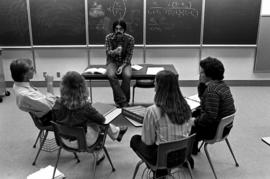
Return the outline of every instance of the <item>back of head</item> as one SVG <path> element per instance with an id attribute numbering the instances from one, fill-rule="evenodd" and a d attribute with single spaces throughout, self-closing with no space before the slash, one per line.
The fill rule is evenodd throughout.
<path id="1" fill-rule="evenodd" d="M 83 107 L 87 102 L 88 98 L 88 92 L 86 87 L 85 80 L 78 72 L 73 71 L 69 71 L 64 75 L 62 79 L 60 88 L 61 102 L 63 104 L 69 109 L 75 109 Z"/>
<path id="2" fill-rule="evenodd" d="M 191 113 L 190 108 L 187 103 L 182 94 L 179 87 L 178 80 L 177 76 L 172 72 L 167 70 L 164 70 L 159 72 L 156 76 L 156 91 L 155 98 L 154 100 L 156 105 L 161 108 L 162 112 L 162 114 L 166 113 L 170 119 L 172 123 L 181 124 L 185 122 L 190 119 Z"/>
<path id="3" fill-rule="evenodd" d="M 224 78 L 224 74 L 225 70 L 223 65 L 222 62 L 215 58 L 212 57 L 208 57 L 200 61 L 200 67 L 203 68 L 204 72 L 207 77 L 209 77 L 213 80 L 223 80 Z"/>
<path id="4" fill-rule="evenodd" d="M 10 64 L 10 68 L 12 79 L 16 82 L 23 82 L 24 80 L 24 75 L 28 72 L 31 65 L 32 65 L 32 61 L 29 59 L 19 58 L 21 59 L 17 59 L 11 62 L 13 63 Z"/>

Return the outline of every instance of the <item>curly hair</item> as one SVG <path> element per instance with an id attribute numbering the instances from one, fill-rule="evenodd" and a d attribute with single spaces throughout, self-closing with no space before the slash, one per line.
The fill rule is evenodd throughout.
<path id="1" fill-rule="evenodd" d="M 159 107 L 161 108 L 161 114 L 163 115 L 166 113 L 172 123 L 181 125 L 189 120 L 191 116 L 191 110 L 189 106 L 183 96 L 180 90 L 177 77 L 173 72 L 165 70 L 158 72 L 155 79 L 156 83 L 156 93 L 154 99 L 155 104 Z"/>
<path id="2" fill-rule="evenodd" d="M 120 25 L 124 30 L 124 32 L 126 32 L 127 26 L 125 21 L 120 19 L 115 21 L 114 20 L 112 28 L 113 32 L 114 32 L 117 25 Z"/>
<path id="3" fill-rule="evenodd" d="M 208 57 L 200 61 L 200 66 L 204 71 L 206 77 L 210 77 L 213 80 L 223 80 L 224 78 L 224 74 L 225 70 L 223 65 L 222 62 L 215 58 L 211 57 Z"/>
<path id="4" fill-rule="evenodd" d="M 88 100 L 88 96 L 89 96 L 84 77 L 82 76 L 77 72 L 73 71 L 69 71 L 63 76 L 60 87 L 60 93 L 61 97 L 60 99 L 61 103 L 69 109 L 77 109 L 82 107 L 87 104 Z"/>

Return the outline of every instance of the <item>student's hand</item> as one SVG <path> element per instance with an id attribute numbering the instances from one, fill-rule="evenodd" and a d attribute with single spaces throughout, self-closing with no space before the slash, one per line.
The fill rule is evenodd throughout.
<path id="1" fill-rule="evenodd" d="M 122 46 L 118 46 L 114 51 L 115 51 L 115 54 L 120 55 L 121 55 L 122 50 Z"/>
<path id="2" fill-rule="evenodd" d="M 116 72 L 117 75 L 121 74 L 124 66 L 123 65 L 119 67 Z"/>

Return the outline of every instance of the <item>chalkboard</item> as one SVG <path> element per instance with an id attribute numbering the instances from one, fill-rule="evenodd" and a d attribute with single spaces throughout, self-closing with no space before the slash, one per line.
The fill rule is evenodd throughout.
<path id="1" fill-rule="evenodd" d="M 127 24 L 127 32 L 135 38 L 135 44 L 143 44 L 143 0 L 88 0 L 88 8 L 89 30 L 89 44 L 105 44 L 105 37 L 108 33 L 112 32 L 112 25 L 115 20 L 119 19 L 123 19 Z"/>
<path id="2" fill-rule="evenodd" d="M 0 32 L 0 46 L 30 46 L 29 29 L 27 13 L 27 9 L 26 2 L 25 0 L 0 0 L 0 25 L 1 23 Z"/>
<path id="3" fill-rule="evenodd" d="M 260 14 L 261 0 L 206 0 L 205 9 L 204 35 L 203 40 L 203 44 L 256 44 L 258 27 L 259 20 Z"/>
<path id="4" fill-rule="evenodd" d="M 31 17 L 33 36 L 33 44 L 36 45 L 86 45 L 85 16 L 85 4 L 84 0 L 30 0 L 30 7 Z"/>
<path id="5" fill-rule="evenodd" d="M 146 15 L 146 43 L 149 44 L 200 44 L 201 15 L 202 5 L 202 0 L 147 0 Z"/>

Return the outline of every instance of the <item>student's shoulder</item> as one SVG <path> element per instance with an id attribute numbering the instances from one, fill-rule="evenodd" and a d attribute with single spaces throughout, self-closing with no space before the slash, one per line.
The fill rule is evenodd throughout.
<path id="1" fill-rule="evenodd" d="M 113 33 L 108 33 L 110 34 L 107 34 L 105 38 L 108 39 L 112 39 L 113 35 Z"/>
<path id="2" fill-rule="evenodd" d="M 130 40 L 134 40 L 134 37 L 131 35 L 127 33 L 125 33 L 126 38 Z"/>

